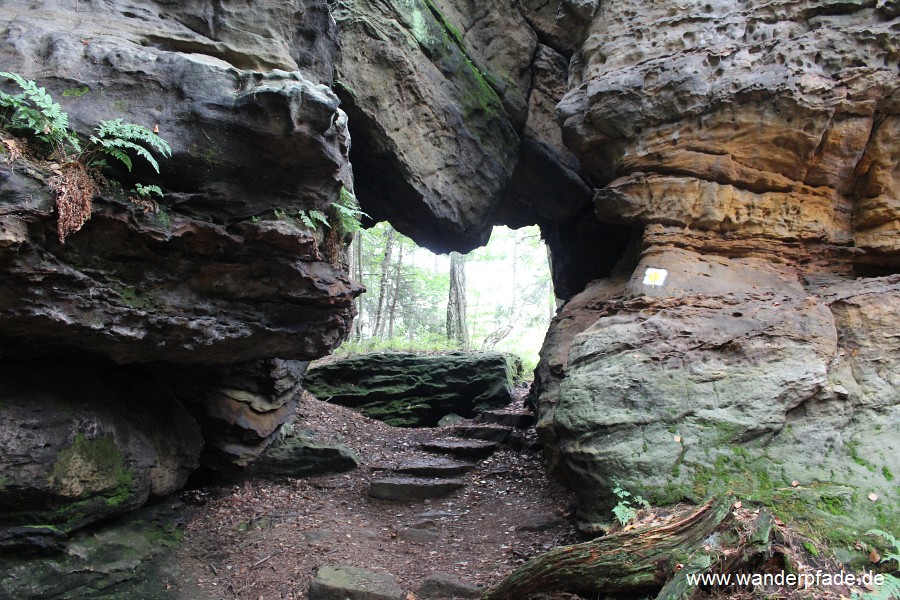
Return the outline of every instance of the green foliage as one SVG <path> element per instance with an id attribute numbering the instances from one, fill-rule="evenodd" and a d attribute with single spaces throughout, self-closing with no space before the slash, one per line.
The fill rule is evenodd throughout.
<path id="1" fill-rule="evenodd" d="M 163 198 L 164 194 L 160 187 L 155 185 L 144 185 L 140 183 L 136 183 L 132 191 L 137 197 L 146 200 L 152 200 L 153 195 Z"/>
<path id="2" fill-rule="evenodd" d="M 68 88 L 63 91 L 63 97 L 69 97 L 80 98 L 88 94 L 90 90 L 87 86 L 83 86 L 78 88 Z"/>
<path id="3" fill-rule="evenodd" d="M 21 94 L 13 95 L 0 91 L 0 125 L 12 133 L 25 133 L 50 146 L 51 152 L 63 158 L 72 152 L 81 152 L 81 144 L 76 134 L 69 129 L 68 116 L 52 98 L 43 87 L 38 87 L 34 81 L 27 80 L 16 73 L 0 72 L 0 77 L 13 80 L 22 90 Z"/>
<path id="4" fill-rule="evenodd" d="M 316 230 L 320 224 L 326 227 L 330 227 L 327 217 L 320 211 L 313 209 L 308 211 L 298 210 L 297 217 L 304 225 L 313 230 Z"/>
<path id="5" fill-rule="evenodd" d="M 337 223 L 339 231 L 347 233 L 358 232 L 361 228 L 361 219 L 369 216 L 360 209 L 357 201 L 353 193 L 349 191 L 346 187 L 342 187 L 338 201 L 332 204 L 330 208 Z"/>
<path id="6" fill-rule="evenodd" d="M 97 155 L 103 155 L 116 159 L 124 165 L 130 173 L 132 169 L 132 161 L 127 151 L 131 151 L 143 158 L 159 173 L 159 164 L 147 148 L 147 146 L 156 150 L 165 157 L 171 157 L 171 148 L 167 142 L 147 128 L 136 124 L 124 122 L 120 117 L 114 120 L 102 121 L 95 129 L 97 135 L 90 136 L 90 142 L 94 146 L 87 151 L 89 165 Z"/>
<path id="7" fill-rule="evenodd" d="M 616 481 L 615 486 L 613 490 L 613 494 L 620 499 L 612 511 L 621 525 L 625 525 L 636 518 L 639 505 L 649 509 L 649 503 L 642 497 L 638 495 L 634 495 L 625 489 Z"/>
<path id="8" fill-rule="evenodd" d="M 14 73 L 0 72 L 0 77 L 13 80 L 22 90 L 21 94 L 13 95 L 0 91 L 0 126 L 12 133 L 30 138 L 50 148 L 45 157 L 64 163 L 62 171 L 48 180 L 48 185 L 56 194 L 59 239 L 63 244 L 66 236 L 78 230 L 90 217 L 92 200 L 104 180 L 98 171 L 108 167 L 107 158 L 118 160 L 130 172 L 133 166 L 132 153 L 144 159 L 159 174 L 159 165 L 151 150 L 155 150 L 165 157 L 171 157 L 171 149 L 168 143 L 146 127 L 124 121 L 120 118 L 101 122 L 95 129 L 96 135 L 90 135 L 88 145 L 83 145 L 77 133 L 69 129 L 68 116 L 43 87 Z M 151 196 L 164 196 L 159 186 L 138 184 L 132 189 L 137 198 L 155 206 Z M 89 87 L 64 90 L 63 97 L 81 97 L 88 93 Z"/>
<path id="9" fill-rule="evenodd" d="M 453 348 L 446 340 L 446 316 L 449 286 L 449 258 L 417 247 L 412 240 L 394 232 L 388 265 L 384 264 L 390 229 L 389 224 L 379 223 L 373 227 L 357 231 L 350 252 L 360 264 L 354 265 L 351 275 L 369 290 L 356 301 L 358 314 L 353 341 L 342 348 L 353 353 L 384 344 L 390 349 L 437 350 Z M 469 254 L 466 263 L 468 329 L 475 348 L 487 347 L 484 340 L 499 331 L 503 336 L 491 349 L 518 355 L 522 360 L 524 369 L 527 374 L 534 369 L 543 337 L 556 308 L 545 250 L 536 227 L 516 230 L 495 228 L 489 244 Z M 394 309 L 393 336 L 386 329 L 381 340 L 373 340 L 379 294 L 382 287 L 386 290 L 385 304 L 390 318 L 390 308 Z"/>
<path id="10" fill-rule="evenodd" d="M 331 227 L 325 214 L 320 211 L 313 209 L 308 211 L 300 210 L 295 213 L 290 213 L 277 207 L 273 212 L 276 219 L 281 220 L 287 220 L 293 218 L 299 221 L 305 226 L 311 230 L 317 230 L 321 224 L 326 227 Z M 258 218 L 252 222 L 259 222 Z"/>

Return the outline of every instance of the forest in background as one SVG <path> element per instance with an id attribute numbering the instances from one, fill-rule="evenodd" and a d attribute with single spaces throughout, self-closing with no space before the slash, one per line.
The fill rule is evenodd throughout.
<path id="1" fill-rule="evenodd" d="M 521 356 L 526 373 L 533 371 L 544 335 L 556 309 L 546 249 L 537 227 L 527 227 L 516 230 L 495 226 L 488 245 L 466 254 L 437 255 L 418 246 L 384 222 L 356 232 L 351 247 L 351 271 L 353 278 L 366 286 L 367 292 L 357 299 L 357 315 L 350 338 L 335 353 L 339 355 L 382 350 L 428 351 L 457 349 L 476 350 L 495 350 L 514 353 Z"/>

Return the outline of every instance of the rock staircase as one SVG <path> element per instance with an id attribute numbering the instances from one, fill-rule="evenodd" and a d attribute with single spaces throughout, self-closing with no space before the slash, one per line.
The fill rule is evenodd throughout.
<path id="1" fill-rule="evenodd" d="M 534 421 L 533 416 L 526 411 L 508 408 L 481 413 L 476 419 L 458 424 L 452 427 L 434 430 L 442 434 L 449 433 L 449 437 L 437 437 L 420 444 L 420 449 L 427 453 L 384 471 L 370 482 L 369 495 L 382 500 L 403 501 L 412 501 L 443 497 L 465 486 L 467 482 L 461 477 L 476 467 L 476 462 L 489 457 L 504 443 L 518 448 L 525 438 L 521 430 L 530 427 Z"/>

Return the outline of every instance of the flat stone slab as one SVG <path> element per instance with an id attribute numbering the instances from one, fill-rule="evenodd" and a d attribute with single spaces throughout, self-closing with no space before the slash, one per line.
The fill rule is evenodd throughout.
<path id="1" fill-rule="evenodd" d="M 451 439 L 438 439 L 423 443 L 420 447 L 426 451 L 446 454 L 460 458 L 466 458 L 481 459 L 491 455 L 497 450 L 498 446 L 497 442 L 477 440 Z"/>
<path id="2" fill-rule="evenodd" d="M 494 425 L 460 425 L 453 427 L 452 432 L 455 436 L 466 439 L 492 441 L 502 443 L 510 437 L 512 429 L 509 427 Z"/>
<path id="3" fill-rule="evenodd" d="M 402 464 L 392 471 L 395 473 L 427 477 L 449 478 L 458 476 L 466 473 L 470 471 L 474 468 L 473 464 L 448 458 L 438 457 L 432 458 L 423 458 L 411 460 Z"/>
<path id="4" fill-rule="evenodd" d="M 399 476 L 390 476 L 374 479 L 371 483 L 369 489 L 369 495 L 373 497 L 386 500 L 403 501 L 418 500 L 442 497 L 466 485 L 462 480 Z"/>
<path id="5" fill-rule="evenodd" d="M 418 597 L 426 599 L 460 598 L 471 599 L 481 598 L 484 589 L 469 583 L 459 580 L 455 576 L 439 572 L 434 572 L 425 579 L 418 591 Z"/>
<path id="6" fill-rule="evenodd" d="M 395 578 L 390 574 L 370 571 L 359 568 L 347 566 L 326 566 L 319 569 L 315 578 L 312 582 L 308 594 L 309 600 L 405 600 L 405 593 L 397 584 Z"/>
<path id="7" fill-rule="evenodd" d="M 479 415 L 478 420 L 485 423 L 489 423 L 522 429 L 526 429 L 535 424 L 535 417 L 531 412 L 525 411 L 497 411 L 492 410 L 483 412 Z"/>

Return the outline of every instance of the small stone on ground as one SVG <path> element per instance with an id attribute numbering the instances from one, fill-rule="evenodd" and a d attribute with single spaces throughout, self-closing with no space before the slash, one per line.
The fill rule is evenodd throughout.
<path id="1" fill-rule="evenodd" d="M 309 589 L 309 600 L 405 600 L 404 591 L 398 586 L 394 577 L 387 573 L 374 572 L 359 568 L 347 566 L 326 566 L 320 568 Z"/>

